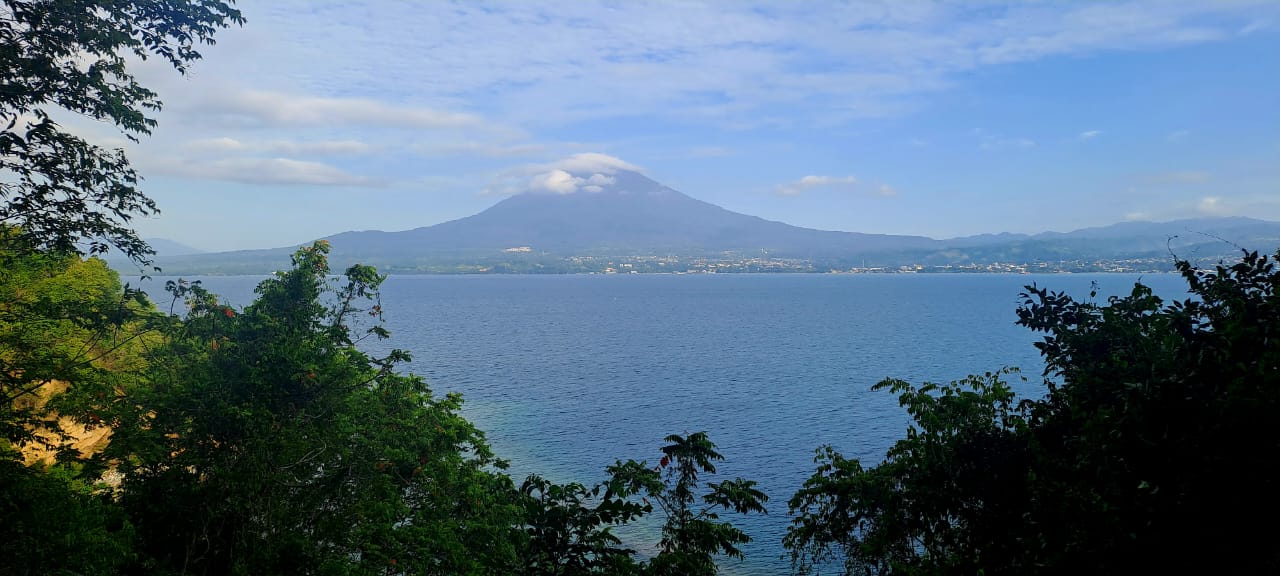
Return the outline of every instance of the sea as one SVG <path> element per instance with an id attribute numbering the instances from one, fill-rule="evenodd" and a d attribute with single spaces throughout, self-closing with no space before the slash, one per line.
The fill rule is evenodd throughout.
<path id="1" fill-rule="evenodd" d="M 883 459 L 886 449 L 906 432 L 910 421 L 892 393 L 870 389 L 885 378 L 942 383 L 1011 366 L 1021 369 L 1012 386 L 1023 397 L 1038 397 L 1044 393 L 1043 362 L 1033 344 L 1042 336 L 1015 325 L 1016 310 L 1028 285 L 1037 285 L 1085 299 L 1127 294 L 1139 280 L 1166 298 L 1186 298 L 1185 284 L 1178 275 L 1074 274 L 1040 275 L 931 274 L 708 274 L 700 275 L 558 275 L 390 276 L 383 285 L 382 304 L 392 345 L 413 353 L 404 369 L 427 377 L 435 393 L 460 392 L 465 398 L 464 415 L 481 428 L 517 483 L 533 472 L 557 482 L 575 481 L 590 485 L 605 478 L 605 467 L 627 458 L 657 463 L 665 435 L 706 431 L 724 457 L 709 482 L 738 477 L 755 480 L 769 498 L 767 515 L 722 515 L 753 537 L 742 560 L 721 559 L 721 573 L 735 575 L 786 574 L 792 566 L 780 542 L 790 522 L 786 502 L 814 471 L 815 450 L 827 444 L 869 466 Z M 261 277 L 192 277 L 236 308 L 248 304 Z M 650 522 L 623 531 L 629 545 L 648 554 L 659 539 L 657 522 Z M 163 301 L 163 276 L 147 280 L 129 279 Z"/>

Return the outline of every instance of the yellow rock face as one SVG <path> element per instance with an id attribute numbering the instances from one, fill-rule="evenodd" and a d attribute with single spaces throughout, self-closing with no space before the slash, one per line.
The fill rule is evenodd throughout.
<path id="1" fill-rule="evenodd" d="M 69 417 L 59 416 L 57 420 L 65 436 L 63 440 L 84 457 L 90 456 L 104 449 L 109 442 L 112 430 L 106 426 L 86 425 L 75 421 Z M 39 463 L 49 465 L 54 463 L 59 444 L 57 435 L 53 430 L 37 429 L 35 434 L 49 442 L 52 447 L 37 443 L 29 444 L 22 449 L 24 463 L 29 466 Z M 59 381 L 51 381 L 40 387 L 35 394 L 15 401 L 27 407 L 38 409 L 47 404 L 50 398 L 67 390 L 69 384 Z"/>

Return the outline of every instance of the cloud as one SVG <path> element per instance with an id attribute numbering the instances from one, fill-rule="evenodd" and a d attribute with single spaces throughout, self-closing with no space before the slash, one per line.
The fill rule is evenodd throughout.
<path id="1" fill-rule="evenodd" d="M 732 156 L 734 152 L 731 149 L 715 146 L 692 147 L 687 153 L 687 157 L 692 158 L 704 158 L 725 157 Z"/>
<path id="2" fill-rule="evenodd" d="M 577 174 L 586 173 L 592 174 L 596 173 L 613 174 L 620 170 L 631 171 L 643 171 L 640 167 L 624 161 L 616 157 L 601 153 L 588 152 L 575 154 L 564 159 L 552 163 L 546 167 L 553 169 L 560 169 Z"/>
<path id="3" fill-rule="evenodd" d="M 346 155 L 368 154 L 372 149 L 371 145 L 355 140 L 326 140 L 307 142 L 284 140 L 275 140 L 256 142 L 247 142 L 228 137 L 190 140 L 183 147 L 196 152 L 217 153 L 255 153 L 279 156 Z"/>
<path id="4" fill-rule="evenodd" d="M 1259 19 L 1252 21 L 1240 28 L 1237 32 L 1238 35 L 1243 36 L 1247 36 L 1259 31 L 1269 29 L 1272 23 L 1266 20 Z"/>
<path id="5" fill-rule="evenodd" d="M 432 156 L 476 156 L 496 158 L 509 157 L 521 157 L 534 156 L 545 153 L 547 149 L 546 145 L 536 144 L 499 144 L 479 142 L 456 142 L 422 146 L 423 153 Z"/>
<path id="6" fill-rule="evenodd" d="M 887 184 L 881 184 L 876 190 L 876 194 L 880 196 L 888 197 L 897 196 L 899 192 L 894 188 Z"/>
<path id="7" fill-rule="evenodd" d="M 210 162 L 161 164 L 154 168 L 160 173 L 201 179 L 226 181 L 262 185 L 358 186 L 371 186 L 381 184 L 375 180 L 351 174 L 333 166 L 322 163 L 281 158 L 229 158 Z"/>
<path id="8" fill-rule="evenodd" d="M 486 124 L 480 117 L 470 114 L 444 111 L 425 107 L 395 105 L 368 98 L 345 98 L 304 96 L 257 90 L 240 90 L 219 94 L 210 94 L 195 108 L 187 110 L 194 115 L 212 116 L 217 121 L 243 125 L 277 127 L 331 127 L 337 125 L 348 125 L 411 129 L 436 129 L 478 127 Z"/>
<path id="9" fill-rule="evenodd" d="M 1027 149 L 1036 147 L 1036 142 L 1030 138 L 1022 137 L 1011 137 L 995 134 L 986 133 L 983 129 L 975 129 L 974 132 L 980 139 L 979 148 L 986 150 Z"/>
<path id="10" fill-rule="evenodd" d="M 807 175 L 795 181 L 777 186 L 775 190 L 777 194 L 785 196 L 797 196 L 812 188 L 842 185 L 848 187 L 857 183 L 857 179 L 852 176 L 837 177 L 827 176 Z"/>
<path id="11" fill-rule="evenodd" d="M 1218 216 L 1228 215 L 1231 211 L 1224 203 L 1222 198 L 1218 196 L 1209 196 L 1203 198 L 1197 203 L 1196 208 L 1197 212 L 1207 215 Z"/>
<path id="12" fill-rule="evenodd" d="M 539 3 L 461 3 L 442 10 L 437 3 L 380 3 L 377 18 L 368 18 L 368 6 L 327 3 L 322 10 L 302 0 L 281 0 L 256 8 L 253 28 L 266 30 L 251 57 L 272 56 L 245 85 L 300 84 L 327 94 L 405 94 L 453 109 L 485 110 L 519 124 L 559 124 L 563 121 L 626 116 L 663 116 L 729 125 L 765 121 L 773 110 L 786 108 L 796 122 L 810 124 L 898 114 L 915 107 L 911 97 L 946 90 L 973 69 L 1066 56 L 1184 46 L 1226 40 L 1264 25 L 1275 11 L 1264 2 L 1168 2 L 1048 3 L 850 2 L 761 6 L 730 2 L 681 3 L 679 23 L 671 21 L 671 11 L 643 2 L 576 1 L 548 7 Z M 302 101 L 299 113 L 283 114 L 272 105 L 268 118 L 315 117 L 314 109 L 333 109 L 322 103 Z M 432 109 L 413 123 L 417 126 L 472 120 Z"/>
<path id="13" fill-rule="evenodd" d="M 568 194 L 576 191 L 580 180 L 565 170 L 556 169 L 549 172 L 535 176 L 530 181 L 530 188 L 535 191 L 549 192 L 560 194 Z"/>
<path id="14" fill-rule="evenodd" d="M 1173 143 L 1179 143 L 1185 141 L 1191 134 L 1191 132 L 1187 130 L 1175 130 L 1166 135 L 1166 140 Z"/>
<path id="15" fill-rule="evenodd" d="M 550 163 L 525 165 L 503 171 L 495 176 L 479 194 L 507 196 L 526 192 L 560 194 L 569 194 L 577 192 L 599 193 L 615 182 L 618 171 L 641 171 L 640 167 L 613 156 L 596 152 L 578 153 Z"/>
<path id="16" fill-rule="evenodd" d="M 529 191 L 561 194 L 568 194 L 580 191 L 594 193 L 602 192 L 605 187 L 612 184 L 617 180 L 614 176 L 608 175 L 616 172 L 618 166 L 632 166 L 620 160 L 604 155 L 597 155 L 610 160 L 604 161 L 600 158 L 584 159 L 585 158 L 568 159 L 557 164 L 572 169 L 576 172 L 593 171 L 581 169 L 585 167 L 602 170 L 586 176 L 578 176 L 563 168 L 556 168 L 544 173 L 536 174 L 529 182 Z M 592 162 L 604 162 L 598 164 Z"/>
<path id="17" fill-rule="evenodd" d="M 1174 171 L 1150 175 L 1146 179 L 1148 183 L 1160 185 L 1185 185 L 1202 184 L 1208 182 L 1211 178 L 1211 173 L 1204 171 Z"/>
<path id="18" fill-rule="evenodd" d="M 1089 140 L 1093 139 L 1102 134 L 1102 131 L 1098 130 L 1090 130 L 1082 132 L 1077 136 L 1081 140 Z"/>

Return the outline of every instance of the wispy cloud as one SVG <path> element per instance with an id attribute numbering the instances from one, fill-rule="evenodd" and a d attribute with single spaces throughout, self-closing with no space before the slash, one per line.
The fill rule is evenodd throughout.
<path id="1" fill-rule="evenodd" d="M 1102 134 L 1102 130 L 1088 130 L 1080 133 L 1077 137 L 1081 140 L 1091 140 L 1097 137 Z"/>
<path id="2" fill-rule="evenodd" d="M 728 124 L 761 121 L 774 109 L 805 102 L 806 123 L 843 122 L 860 117 L 894 115 L 912 108 L 911 96 L 948 89 L 959 75 L 976 68 L 1068 55 L 1188 45 L 1222 40 L 1261 26 L 1257 8 L 1244 3 L 1137 2 L 1050 4 L 1041 3 L 971 4 L 940 2 L 864 2 L 754 6 L 740 3 L 696 2 L 679 6 L 679 23 L 673 23 L 672 10 L 638 2 L 581 1 L 548 6 L 535 3 L 507 3 L 499 9 L 481 2 L 457 4 L 445 10 L 432 3 L 380 4 L 378 18 L 363 17 L 358 7 L 282 0 L 259 7 L 254 21 L 270 26 L 290 52 L 280 59 L 285 70 L 313 70 L 312 87 L 332 91 L 337 82 L 368 95 L 408 93 L 453 108 L 464 102 L 521 124 L 638 114 L 676 117 Z M 279 123 L 315 119 L 314 109 L 333 110 L 326 102 L 292 98 L 296 111 L 282 111 L 272 102 L 243 98 L 237 104 Z M 408 123 L 419 126 L 453 125 L 475 120 L 465 114 L 434 109 L 412 113 Z M 387 117 L 358 104 L 362 122 Z"/>
<path id="3" fill-rule="evenodd" d="M 686 157 L 695 158 L 706 158 L 725 157 L 732 156 L 734 152 L 728 148 L 716 146 L 704 146 L 691 148 L 688 152 Z"/>
<path id="4" fill-rule="evenodd" d="M 1258 20 L 1253 20 L 1239 29 L 1237 33 L 1241 36 L 1247 36 L 1259 31 L 1271 28 L 1271 22 L 1267 20 L 1257 19 Z"/>
<path id="5" fill-rule="evenodd" d="M 182 162 L 171 162 L 153 167 L 157 173 L 207 180 L 213 180 L 262 185 L 315 186 L 377 186 L 382 184 L 374 179 L 354 175 L 328 164 L 284 158 L 230 158 L 209 162 L 190 163 Z"/>
<path id="6" fill-rule="evenodd" d="M 1176 130 L 1168 133 L 1166 136 L 1166 140 L 1173 143 L 1178 143 L 1186 141 L 1191 136 L 1191 132 L 1187 130 Z"/>
<path id="7" fill-rule="evenodd" d="M 548 149 L 545 145 L 533 143 L 515 144 L 504 144 L 480 142 L 451 142 L 421 146 L 420 148 L 425 155 L 432 156 L 477 156 L 493 158 L 505 158 L 537 156 L 546 153 Z"/>
<path id="8" fill-rule="evenodd" d="M 586 152 L 572 155 L 563 159 L 551 163 L 545 166 L 551 169 L 559 169 L 578 174 L 587 173 L 596 173 L 613 174 L 620 170 L 635 171 L 643 171 L 640 167 L 625 161 L 617 157 L 602 153 Z"/>
<path id="9" fill-rule="evenodd" d="M 1192 171 L 1174 171 L 1155 174 L 1150 175 L 1144 178 L 1148 183 L 1160 185 L 1190 185 L 1207 183 L 1211 178 L 1211 174 L 1206 171 L 1190 170 Z"/>
<path id="10" fill-rule="evenodd" d="M 1009 136 L 989 133 L 983 129 L 979 128 L 972 131 L 979 139 L 979 147 L 984 150 L 1026 149 L 1036 147 L 1036 142 L 1030 138 L 1018 136 Z"/>
<path id="11" fill-rule="evenodd" d="M 184 147 L 195 152 L 218 153 L 257 153 L 282 156 L 298 156 L 347 155 L 366 154 L 372 151 L 372 147 L 364 142 L 348 140 L 293 141 L 289 140 L 245 141 L 227 137 L 199 139 L 187 142 Z"/>
<path id="12" fill-rule="evenodd" d="M 210 94 L 197 107 L 187 110 L 190 115 L 210 117 L 216 121 L 245 126 L 284 127 L 330 127 L 342 125 L 411 129 L 437 129 L 475 127 L 483 125 L 484 121 L 476 115 L 416 106 L 397 105 L 370 98 L 349 98 L 321 97 L 255 90 L 236 90 L 220 94 Z"/>
<path id="13" fill-rule="evenodd" d="M 1222 197 L 1218 196 L 1209 196 L 1201 199 L 1197 204 L 1196 209 L 1199 213 L 1207 215 L 1218 216 L 1229 215 L 1231 211 L 1224 201 Z"/>
<path id="14" fill-rule="evenodd" d="M 810 189 L 819 187 L 838 186 L 850 187 L 857 183 L 857 179 L 853 176 L 847 176 L 839 177 L 827 176 L 807 175 L 795 181 L 780 185 L 775 188 L 775 192 L 780 195 L 787 196 L 797 196 Z"/>

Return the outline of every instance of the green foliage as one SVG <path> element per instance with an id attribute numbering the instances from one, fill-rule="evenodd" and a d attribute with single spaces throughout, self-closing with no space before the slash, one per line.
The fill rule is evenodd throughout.
<path id="1" fill-rule="evenodd" d="M 634 559 L 635 550 L 621 547 L 622 542 L 612 531 L 612 527 L 637 520 L 653 508 L 649 505 L 628 501 L 629 493 L 605 489 L 605 485 L 599 484 L 589 489 L 578 483 L 557 485 L 533 474 L 521 485 L 524 507 L 523 523 L 526 537 L 521 574 L 545 576 L 579 576 L 593 574 L 639 574 L 640 566 Z"/>
<path id="2" fill-rule="evenodd" d="M 60 110 L 113 124 L 131 138 L 150 133 L 156 122 L 147 115 L 162 107 L 157 94 L 139 84 L 126 68 L 127 56 L 162 58 L 181 73 L 199 56 L 198 44 L 212 44 L 216 29 L 244 22 L 239 12 L 222 0 L 131 0 L 111 2 L 23 0 L 4 0 L 4 13 L 0 25 L 0 143 L 0 225 L 17 226 L 28 243 L 62 252 L 102 253 L 112 244 L 137 261 L 144 261 L 151 251 L 128 225 L 133 217 L 157 213 L 156 205 L 137 188 L 140 179 L 120 149 L 107 150 L 63 130 L 50 116 Z"/>
<path id="3" fill-rule="evenodd" d="M 132 559 L 133 532 L 123 513 L 109 498 L 92 492 L 60 467 L 48 470 L 26 467 L 12 460 L 0 459 L 0 525 L 0 574 L 30 576 L 57 574 L 111 574 Z"/>
<path id="4" fill-rule="evenodd" d="M 110 424 L 102 417 L 122 377 L 139 366 L 138 314 L 146 309 L 137 294 L 124 289 L 115 273 L 99 260 L 28 250 L 12 229 L 0 228 L 0 491 L 0 574 L 108 574 L 131 559 L 134 532 L 119 507 L 88 483 L 98 475 L 80 464 L 81 454 L 70 445 L 74 433 L 84 433 Z M 33 453 L 57 455 L 57 463 L 38 462 L 24 466 Z"/>
<path id="5" fill-rule="evenodd" d="M 1006 370 L 943 385 L 926 384 L 916 388 L 900 380 L 884 380 L 873 389 L 894 391 L 915 424 L 888 452 L 883 464 L 865 469 L 858 460 L 847 459 L 830 447 L 818 449 L 817 471 L 793 497 L 788 505 L 795 516 L 784 540 L 798 571 L 806 574 L 832 561 L 842 561 L 845 574 L 918 573 L 926 574 L 973 573 L 989 568 L 989 558 L 1023 545 L 1018 533 L 1007 529 L 1018 522 L 1022 510 L 1007 505 L 1018 502 L 1028 457 L 1020 442 L 1028 423 L 1004 377 L 1013 371 Z"/>
<path id="6" fill-rule="evenodd" d="M 615 494 L 644 494 L 646 505 L 653 501 L 665 517 L 658 554 L 645 566 L 646 574 L 665 575 L 708 575 L 717 573 L 715 555 L 742 558 L 740 545 L 750 542 L 750 536 L 729 522 L 720 520 L 720 512 L 747 513 L 766 513 L 764 504 L 769 498 L 755 487 L 756 482 L 739 478 L 706 484 L 707 492 L 698 498 L 699 474 L 715 474 L 714 462 L 724 459 L 704 432 L 697 432 L 687 436 L 669 435 L 665 440 L 670 443 L 662 448 L 663 456 L 656 467 L 650 468 L 647 463 L 630 460 L 609 467 L 611 492 Z"/>
<path id="7" fill-rule="evenodd" d="M 122 373 L 138 365 L 139 352 L 137 316 L 148 307 L 141 293 L 123 288 L 116 274 L 100 260 L 35 251 L 13 245 L 23 242 L 9 230 L 0 228 L 0 344 L 0 441 L 18 448 L 33 443 L 55 448 L 63 440 L 57 415 L 65 415 L 88 427 L 102 423 L 96 413 L 115 392 L 115 387 Z M 69 384 L 66 391 L 51 398 L 40 391 L 53 381 Z"/>
<path id="8" fill-rule="evenodd" d="M 1177 264 L 1194 297 L 1166 304 L 1140 284 L 1128 296 L 1109 299 L 1105 305 L 1030 286 L 1019 311 L 1019 324 L 1047 334 L 1037 345 L 1046 360 L 1047 397 L 1018 403 L 999 373 L 938 387 L 888 380 L 878 387 L 897 392 L 915 424 L 878 465 L 868 469 L 828 448 L 819 452 L 817 472 L 789 503 L 796 516 L 785 540 L 800 573 L 839 563 L 846 574 L 1229 573 L 1273 573 L 1280 569 L 1268 524 L 1280 511 L 1280 446 L 1270 428 L 1280 404 L 1280 273 L 1271 259 L 1247 252 L 1241 262 L 1200 271 L 1184 261 Z"/>
<path id="9" fill-rule="evenodd" d="M 173 294 L 187 303 L 186 318 L 167 318 L 164 343 L 150 354 L 151 381 L 123 397 L 114 415 L 121 423 L 104 458 L 120 462 L 122 500 L 142 538 L 148 571 L 162 573 L 350 573 L 497 574 L 509 572 L 515 563 L 518 512 L 509 478 L 489 471 L 498 465 L 479 431 L 457 414 L 461 400 L 455 394 L 436 399 L 420 377 L 397 374 L 395 367 L 409 356 L 398 349 L 378 359 L 355 347 L 363 338 L 385 338 L 377 294 L 382 277 L 367 267 L 351 267 L 339 287 L 330 287 L 324 242 L 297 252 L 292 269 L 260 284 L 258 300 L 241 312 L 222 305 L 197 285 L 172 285 Z"/>
<path id="10" fill-rule="evenodd" d="M 1280 446 L 1270 424 L 1280 412 L 1280 274 L 1273 259 L 1249 252 L 1237 263 L 1200 271 L 1183 261 L 1177 265 L 1193 297 L 1167 304 L 1140 285 L 1126 298 L 1112 298 L 1105 307 L 1033 288 L 1019 314 L 1020 324 L 1047 334 L 1037 346 L 1047 360 L 1048 372 L 1062 381 L 1034 411 L 1038 448 L 1043 454 L 1043 494 L 1055 494 L 1055 504 L 1043 520 L 1043 545 L 1071 553 L 1055 560 L 1087 569 L 1148 570 L 1154 558 L 1167 560 L 1157 566 L 1167 571 L 1261 573 L 1280 572 L 1280 556 L 1272 544 L 1275 531 L 1262 528 L 1280 513 Z"/>

